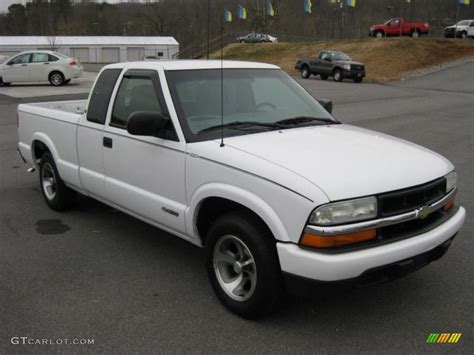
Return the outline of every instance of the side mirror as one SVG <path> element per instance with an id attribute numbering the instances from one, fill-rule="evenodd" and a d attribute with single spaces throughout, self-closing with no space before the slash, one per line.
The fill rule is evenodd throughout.
<path id="1" fill-rule="evenodd" d="M 128 119 L 126 128 L 129 134 L 140 136 L 156 136 L 159 130 L 163 129 L 169 123 L 170 119 L 163 116 L 161 113 L 152 111 L 138 111 L 131 113 Z"/>
<path id="2" fill-rule="evenodd" d="M 318 100 L 318 101 L 323 107 L 327 112 L 331 114 L 333 109 L 333 102 L 330 100 L 322 99 Z"/>

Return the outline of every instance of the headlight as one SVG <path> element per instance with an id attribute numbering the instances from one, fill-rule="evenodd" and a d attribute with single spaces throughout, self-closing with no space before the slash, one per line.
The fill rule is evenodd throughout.
<path id="1" fill-rule="evenodd" d="M 351 65 L 350 64 L 347 64 L 343 65 L 343 68 L 346 70 L 350 70 L 351 69 Z"/>
<path id="2" fill-rule="evenodd" d="M 312 212 L 309 221 L 310 224 L 326 226 L 330 225 L 334 225 L 365 220 L 377 217 L 377 200 L 374 196 L 352 200 L 333 203 L 331 203 L 321 206 Z"/>
<path id="3" fill-rule="evenodd" d="M 446 193 L 450 192 L 450 191 L 456 187 L 457 183 L 457 173 L 454 171 L 453 171 L 445 176 L 446 182 Z"/>

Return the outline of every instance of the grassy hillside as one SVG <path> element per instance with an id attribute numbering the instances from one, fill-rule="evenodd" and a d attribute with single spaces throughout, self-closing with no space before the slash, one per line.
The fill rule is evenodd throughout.
<path id="1" fill-rule="evenodd" d="M 281 67 L 291 74 L 295 74 L 294 65 L 298 57 L 305 56 L 314 56 L 322 50 L 339 50 L 345 52 L 355 60 L 365 63 L 367 72 L 367 81 L 384 82 L 398 80 L 407 72 L 468 57 L 474 57 L 474 40 L 433 39 L 425 38 L 416 40 L 411 38 L 390 38 L 381 40 L 373 39 L 330 41 L 307 43 L 248 44 L 231 44 L 224 49 L 224 59 L 245 60 L 272 63 Z M 212 57 L 219 58 L 221 54 L 216 52 Z"/>

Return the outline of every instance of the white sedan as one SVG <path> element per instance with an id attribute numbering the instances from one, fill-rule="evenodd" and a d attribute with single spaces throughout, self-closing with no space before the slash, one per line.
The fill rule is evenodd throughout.
<path id="1" fill-rule="evenodd" d="M 54 86 L 59 86 L 68 84 L 74 78 L 79 78 L 83 72 L 83 68 L 79 60 L 69 57 L 57 52 L 49 51 L 35 51 L 33 52 L 23 52 L 14 56 L 0 64 L 0 84 L 7 86 L 14 82 L 49 82 Z"/>

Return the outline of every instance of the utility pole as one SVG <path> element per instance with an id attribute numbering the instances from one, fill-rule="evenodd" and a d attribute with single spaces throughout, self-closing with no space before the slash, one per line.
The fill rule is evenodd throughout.
<path id="1" fill-rule="evenodd" d="M 399 33 L 400 39 L 402 36 L 402 23 L 404 2 L 406 0 L 400 0 L 400 12 L 399 29 Z"/>
<path id="2" fill-rule="evenodd" d="M 207 0 L 207 59 L 209 59 L 210 55 L 210 0 Z"/>

